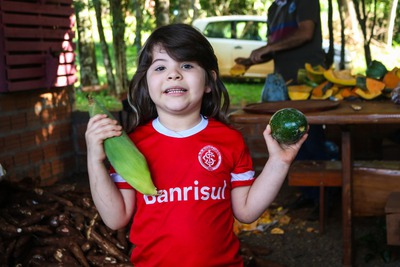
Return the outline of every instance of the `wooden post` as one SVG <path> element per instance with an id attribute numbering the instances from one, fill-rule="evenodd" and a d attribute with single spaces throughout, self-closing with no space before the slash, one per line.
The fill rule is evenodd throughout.
<path id="1" fill-rule="evenodd" d="M 351 135 L 350 130 L 346 127 L 342 126 L 342 166 L 342 180 L 343 184 L 342 186 L 343 218 L 342 217 L 343 223 L 343 266 L 352 266 L 353 262 L 353 251 L 352 240 L 353 238 L 352 225 L 352 166 Z"/>

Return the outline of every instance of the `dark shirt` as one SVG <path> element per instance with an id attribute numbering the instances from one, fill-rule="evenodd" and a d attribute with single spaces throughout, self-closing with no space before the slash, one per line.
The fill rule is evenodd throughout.
<path id="1" fill-rule="evenodd" d="M 320 16 L 320 8 L 318 0 L 287 0 L 287 4 L 280 6 L 274 2 L 270 7 L 268 11 L 268 42 L 273 43 L 289 35 L 298 28 L 298 23 L 307 20 L 312 20 L 315 24 L 313 39 L 309 42 L 305 43 L 300 46 L 290 49 L 274 53 L 275 71 L 281 74 L 286 81 L 293 79 L 295 82 L 297 77 L 297 72 L 299 68 L 304 68 L 304 64 L 308 62 L 313 65 L 320 65 L 324 66 L 325 54 L 322 48 L 322 38 Z"/>

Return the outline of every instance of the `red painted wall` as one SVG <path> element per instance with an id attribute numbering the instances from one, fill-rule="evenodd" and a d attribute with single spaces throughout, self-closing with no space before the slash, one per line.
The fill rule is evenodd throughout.
<path id="1" fill-rule="evenodd" d="M 0 0 L 0 92 L 12 92 L 30 90 L 40 90 L 71 85 L 76 81 L 76 70 L 74 62 L 75 58 L 74 50 L 76 45 L 73 43 L 74 33 L 72 29 L 74 22 L 74 11 L 72 5 L 72 0 L 24 1 L 19 0 Z"/>
<path id="2" fill-rule="evenodd" d="M 73 42 L 74 11 L 72 5 L 72 0 L 46 0 L 42 1 L 0 0 L 0 163 L 7 172 L 7 178 L 13 180 L 19 180 L 26 177 L 39 178 L 41 185 L 48 185 L 71 175 L 76 172 L 76 163 L 72 121 L 73 85 L 76 79 L 75 56 L 74 52 L 75 46 Z"/>

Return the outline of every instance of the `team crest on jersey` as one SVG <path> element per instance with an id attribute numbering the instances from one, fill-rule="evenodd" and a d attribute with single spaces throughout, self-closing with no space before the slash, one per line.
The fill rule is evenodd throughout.
<path id="1" fill-rule="evenodd" d="M 218 149 L 213 146 L 209 145 L 208 145 L 204 147 L 203 147 L 198 154 L 198 159 L 201 165 L 207 170 L 212 171 L 217 169 L 221 163 L 222 159 L 221 158 L 221 154 Z"/>

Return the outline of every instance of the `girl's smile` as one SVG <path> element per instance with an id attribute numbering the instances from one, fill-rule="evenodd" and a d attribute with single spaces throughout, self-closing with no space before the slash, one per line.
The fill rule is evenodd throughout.
<path id="1" fill-rule="evenodd" d="M 186 90 L 188 89 L 175 87 L 173 88 L 169 88 L 164 91 L 165 94 L 181 94 L 188 91 Z"/>

